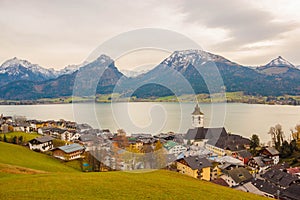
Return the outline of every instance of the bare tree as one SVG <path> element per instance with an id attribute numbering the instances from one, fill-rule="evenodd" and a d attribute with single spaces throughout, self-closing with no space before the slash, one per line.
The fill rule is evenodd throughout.
<path id="1" fill-rule="evenodd" d="M 275 127 L 271 127 L 268 133 L 269 135 L 270 133 L 273 144 L 274 145 L 276 149 L 280 149 L 279 148 L 282 144 L 284 140 L 284 133 L 282 129 L 282 126 L 280 124 L 276 124 L 278 125 L 275 125 Z"/>

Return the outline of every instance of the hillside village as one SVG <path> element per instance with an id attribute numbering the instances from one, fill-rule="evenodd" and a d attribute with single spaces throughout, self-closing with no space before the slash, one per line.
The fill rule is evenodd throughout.
<path id="1" fill-rule="evenodd" d="M 291 166 L 281 160 L 279 151 L 273 146 L 260 147 L 254 155 L 250 150 L 251 142 L 248 138 L 226 132 L 225 127 L 209 128 L 204 127 L 204 113 L 201 112 L 200 108 L 197 104 L 191 115 L 193 127 L 183 134 L 170 132 L 156 135 L 146 134 L 128 134 L 121 129 L 114 133 L 107 129 L 99 130 L 88 125 L 64 120 L 53 121 L 28 120 L 24 117 L 0 116 L 1 130 L 0 141 L 24 145 L 34 151 L 44 153 L 66 162 L 79 159 L 82 171 L 97 171 L 102 172 L 106 171 L 152 169 L 164 169 L 173 171 L 205 181 L 260 195 L 273 198 L 296 200 L 300 200 L 300 167 Z M 32 139 L 26 141 L 23 135 L 10 137 L 10 134 L 20 132 L 30 135 L 37 135 Z"/>

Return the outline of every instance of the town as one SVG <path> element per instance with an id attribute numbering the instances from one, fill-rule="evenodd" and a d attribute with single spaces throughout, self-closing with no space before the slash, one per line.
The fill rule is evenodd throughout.
<path id="1" fill-rule="evenodd" d="M 35 120 L 28 120 L 24 117 L 18 116 L 0 116 L 0 141 L 23 145 L 34 151 L 43 153 L 66 162 L 70 162 L 74 160 L 79 160 L 81 170 L 85 172 L 94 171 L 92 172 L 144 170 L 161 169 L 174 171 L 200 180 L 207 181 L 223 186 L 272 198 L 296 200 L 300 198 L 300 169 L 297 158 L 292 165 L 282 160 L 284 150 L 280 150 L 284 146 L 286 141 L 281 141 L 279 134 L 275 134 L 279 127 L 273 129 L 274 133 L 270 135 L 275 140 L 267 146 L 260 145 L 258 136 L 254 135 L 249 139 L 236 134 L 228 133 L 225 127 L 211 128 L 204 127 L 204 115 L 197 104 L 191 114 L 192 128 L 185 133 L 162 133 L 155 135 L 141 133 L 128 135 L 122 128 L 113 133 L 107 129 L 100 130 L 92 128 L 89 124 L 79 124 L 75 122 L 63 120 L 56 121 L 52 120 L 45 121 Z M 296 144 L 293 149 L 290 141 L 289 151 L 299 151 Z M 298 133 L 294 137 L 299 140 Z M 13 133 L 23 133 L 18 135 Z"/>

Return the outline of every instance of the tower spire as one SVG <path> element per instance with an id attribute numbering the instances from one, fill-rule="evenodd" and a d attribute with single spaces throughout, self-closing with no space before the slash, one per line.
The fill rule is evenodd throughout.
<path id="1" fill-rule="evenodd" d="M 195 107 L 194 112 L 192 114 L 192 123 L 193 127 L 197 128 L 204 127 L 204 113 L 202 113 L 198 104 L 198 102 Z"/>

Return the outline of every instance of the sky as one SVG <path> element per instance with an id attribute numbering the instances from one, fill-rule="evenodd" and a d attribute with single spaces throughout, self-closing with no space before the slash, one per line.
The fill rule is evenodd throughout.
<path id="1" fill-rule="evenodd" d="M 225 57 L 240 64 L 250 66 L 263 65 L 280 55 L 295 65 L 300 65 L 299 51 L 300 47 L 300 1 L 295 0 L 156 0 L 139 1 L 135 0 L 62 0 L 0 0 L 0 63 L 13 57 L 21 58 L 48 68 L 60 69 L 70 64 L 79 64 L 85 61 L 90 54 L 100 45 L 106 41 L 120 34 L 133 30 L 145 28 L 152 28 L 165 29 L 177 32 L 195 41 L 202 49 Z M 117 63 L 122 68 L 128 68 L 146 63 L 157 63 L 170 54 L 163 52 L 146 51 L 129 55 L 119 59 Z"/>

